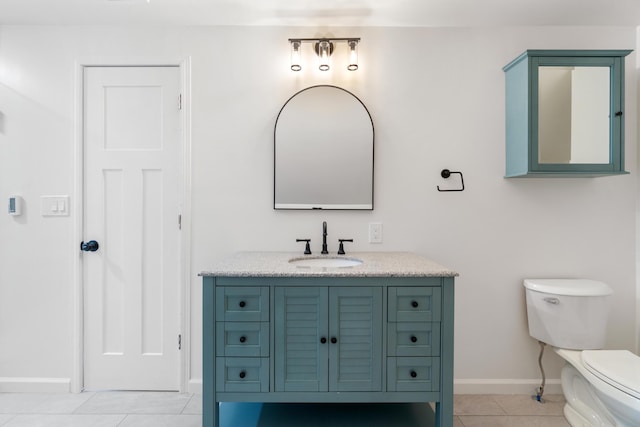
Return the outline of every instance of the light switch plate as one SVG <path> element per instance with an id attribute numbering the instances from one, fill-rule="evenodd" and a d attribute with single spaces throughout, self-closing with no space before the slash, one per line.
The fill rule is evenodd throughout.
<path id="1" fill-rule="evenodd" d="M 69 196 L 65 195 L 60 196 L 41 196 L 41 215 L 46 217 L 47 216 L 68 216 L 70 211 L 69 202 Z"/>

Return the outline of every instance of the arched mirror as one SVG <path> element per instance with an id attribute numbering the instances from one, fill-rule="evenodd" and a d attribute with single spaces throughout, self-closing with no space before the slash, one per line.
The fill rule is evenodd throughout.
<path id="1" fill-rule="evenodd" d="M 342 88 L 326 85 L 319 85 L 304 89 L 292 96 L 283 106 L 276 121 L 274 135 L 274 209 L 328 209 L 373 210 L 373 178 L 374 132 L 372 119 L 364 104 L 353 94 Z"/>

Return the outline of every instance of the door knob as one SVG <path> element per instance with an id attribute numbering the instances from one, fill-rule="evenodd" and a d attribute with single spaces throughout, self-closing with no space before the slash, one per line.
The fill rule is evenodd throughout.
<path id="1" fill-rule="evenodd" d="M 81 242 L 80 249 L 83 251 L 94 252 L 98 250 L 99 246 L 98 242 L 94 240 L 92 240 L 88 242 Z"/>

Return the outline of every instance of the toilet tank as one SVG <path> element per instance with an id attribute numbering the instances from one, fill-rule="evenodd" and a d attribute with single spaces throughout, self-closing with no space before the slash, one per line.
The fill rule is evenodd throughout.
<path id="1" fill-rule="evenodd" d="M 524 283 L 527 309 L 529 333 L 533 338 L 556 347 L 574 350 L 603 348 L 605 343 L 609 305 L 609 300 L 612 290 L 607 284 L 598 281 L 583 279 L 525 279 Z"/>

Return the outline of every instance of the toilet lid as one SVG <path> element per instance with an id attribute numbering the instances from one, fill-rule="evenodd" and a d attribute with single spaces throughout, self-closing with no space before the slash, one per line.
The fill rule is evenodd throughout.
<path id="1" fill-rule="evenodd" d="M 582 352 L 582 360 L 586 368 L 592 373 L 604 381 L 624 392 L 640 399 L 640 358 L 627 350 L 586 350 Z"/>

